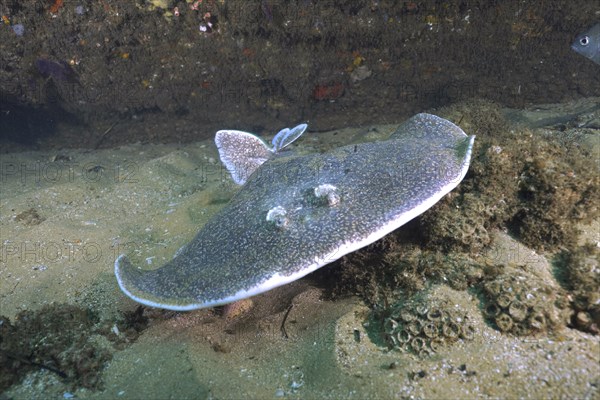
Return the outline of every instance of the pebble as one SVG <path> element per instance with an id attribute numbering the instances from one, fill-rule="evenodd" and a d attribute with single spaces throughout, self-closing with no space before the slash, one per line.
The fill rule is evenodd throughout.
<path id="1" fill-rule="evenodd" d="M 14 24 L 16 25 L 12 25 L 12 29 L 15 34 L 20 37 L 24 35 L 25 31 L 24 25 L 22 24 Z"/>
<path id="2" fill-rule="evenodd" d="M 352 71 L 350 75 L 352 82 L 356 83 L 357 82 L 361 81 L 371 76 L 373 74 L 372 73 L 368 67 L 363 65 L 358 67 Z"/>
<path id="3" fill-rule="evenodd" d="M 576 322 L 579 327 L 586 328 L 591 324 L 591 319 L 590 314 L 584 311 L 581 311 L 577 313 L 576 318 Z"/>

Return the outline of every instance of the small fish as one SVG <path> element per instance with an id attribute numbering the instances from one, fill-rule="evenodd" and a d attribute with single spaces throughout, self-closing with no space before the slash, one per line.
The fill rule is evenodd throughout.
<path id="1" fill-rule="evenodd" d="M 577 36 L 571 47 L 574 51 L 600 65 L 600 23 L 598 23 L 585 32 Z"/>

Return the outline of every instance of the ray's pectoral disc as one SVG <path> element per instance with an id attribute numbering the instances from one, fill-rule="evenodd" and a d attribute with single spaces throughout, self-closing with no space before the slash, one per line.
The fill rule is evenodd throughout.
<path id="1" fill-rule="evenodd" d="M 252 296 L 298 279 L 330 262 L 377 240 L 424 212 L 460 183 L 466 174 L 470 160 L 474 138 L 449 121 L 430 114 L 418 114 L 401 125 L 388 140 L 341 147 L 322 154 L 297 155 L 281 150 L 299 137 L 306 128 L 305 124 L 280 131 L 273 140 L 272 147 L 256 136 L 245 132 L 228 130 L 217 132 L 215 140 L 222 160 L 236 183 L 243 185 L 230 202 L 202 227 L 194 239 L 166 265 L 154 270 L 144 270 L 134 267 L 123 254 L 115 261 L 115 273 L 121 289 L 131 298 L 146 305 L 176 310 L 188 310 L 224 304 Z"/>

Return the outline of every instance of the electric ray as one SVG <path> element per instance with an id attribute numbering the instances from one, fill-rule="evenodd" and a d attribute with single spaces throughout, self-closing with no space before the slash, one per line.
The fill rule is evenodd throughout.
<path id="1" fill-rule="evenodd" d="M 387 140 L 340 147 L 324 153 L 300 155 L 282 150 L 306 130 L 306 124 L 280 131 L 272 141 L 272 147 L 256 136 L 246 132 L 227 130 L 217 132 L 215 140 L 222 160 L 236 183 L 243 185 L 226 206 L 202 227 L 193 240 L 181 249 L 171 261 L 156 270 L 144 270 L 134 267 L 123 254 L 115 262 L 116 279 L 123 292 L 136 301 L 150 306 L 176 310 L 189 310 L 220 305 L 249 297 L 296 280 L 321 267 L 377 240 L 429 209 L 463 179 L 469 166 L 474 136 L 467 136 L 459 127 L 444 119 L 430 114 L 418 114 L 401 125 Z"/>

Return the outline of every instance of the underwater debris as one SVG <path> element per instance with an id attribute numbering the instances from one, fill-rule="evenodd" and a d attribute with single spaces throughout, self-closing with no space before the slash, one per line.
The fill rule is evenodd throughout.
<path id="1" fill-rule="evenodd" d="M 32 226 L 41 224 L 46 218 L 40 215 L 37 210 L 33 208 L 30 208 L 18 214 L 14 218 L 14 220 L 23 224 L 27 226 Z"/>

